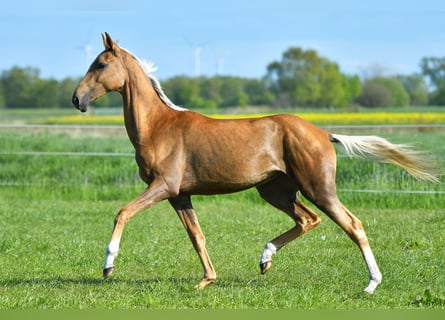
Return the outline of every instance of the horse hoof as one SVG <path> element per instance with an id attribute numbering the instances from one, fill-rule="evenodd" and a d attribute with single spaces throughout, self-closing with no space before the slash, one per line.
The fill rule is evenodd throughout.
<path id="1" fill-rule="evenodd" d="M 113 273 L 115 269 L 114 267 L 110 267 L 103 270 L 103 276 L 104 280 L 105 280 L 110 277 Z"/>
<path id="2" fill-rule="evenodd" d="M 207 285 L 212 284 L 217 280 L 215 279 L 210 279 L 204 278 L 206 279 L 201 280 L 199 284 L 195 286 L 196 288 L 200 290 L 204 289 Z"/>
<path id="3" fill-rule="evenodd" d="M 266 261 L 268 262 L 260 263 L 261 274 L 265 274 L 271 267 L 272 266 L 272 262 L 270 261 Z"/>

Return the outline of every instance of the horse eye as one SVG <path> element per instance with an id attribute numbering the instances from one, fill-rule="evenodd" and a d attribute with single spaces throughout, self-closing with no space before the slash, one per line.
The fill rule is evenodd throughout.
<path id="1" fill-rule="evenodd" d="M 103 69 L 108 65 L 106 63 L 100 62 L 98 64 L 98 69 Z"/>

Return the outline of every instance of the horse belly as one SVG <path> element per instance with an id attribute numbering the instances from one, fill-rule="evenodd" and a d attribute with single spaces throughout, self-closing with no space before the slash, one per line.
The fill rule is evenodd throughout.
<path id="1" fill-rule="evenodd" d="M 220 156 L 212 160 L 206 157 L 193 160 L 184 177 L 181 189 L 182 191 L 195 194 L 216 194 L 236 192 L 250 188 L 265 182 L 271 179 L 280 172 L 283 172 L 284 162 L 281 166 L 266 155 L 252 158 L 243 158 L 242 153 L 238 153 L 241 157 Z"/>
<path id="2" fill-rule="evenodd" d="M 199 179 L 192 182 L 194 183 L 184 183 L 181 188 L 180 192 L 187 194 L 203 195 L 222 194 L 238 192 L 244 190 L 248 189 L 271 180 L 275 176 L 277 175 L 279 171 L 273 171 L 268 173 L 255 177 L 255 179 L 250 178 L 243 181 L 237 181 L 230 179 L 221 180 L 205 179 Z"/>

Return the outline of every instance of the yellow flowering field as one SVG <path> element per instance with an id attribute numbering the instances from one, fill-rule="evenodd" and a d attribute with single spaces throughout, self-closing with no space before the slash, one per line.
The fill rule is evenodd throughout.
<path id="1" fill-rule="evenodd" d="M 403 112 L 378 112 L 374 113 L 309 113 L 295 114 L 302 118 L 319 125 L 349 125 L 382 124 L 445 124 L 445 113 L 435 112 L 424 112 L 426 113 L 416 112 L 409 113 Z M 70 116 L 50 117 L 43 121 L 45 124 L 85 124 L 114 125 L 119 125 L 123 124 L 123 116 L 119 115 L 76 115 Z M 258 114 L 219 114 L 211 115 L 211 117 L 219 119 L 239 119 L 247 117 L 262 117 L 270 114 L 260 113 Z"/>
<path id="2" fill-rule="evenodd" d="M 72 124 L 95 125 L 123 125 L 124 121 L 123 116 L 119 115 L 87 115 L 83 115 L 64 116 L 50 117 L 42 121 L 39 121 L 39 123 L 52 124 L 58 124 L 67 125 Z"/>
<path id="3" fill-rule="evenodd" d="M 322 125 L 349 125 L 372 124 L 436 124 L 445 123 L 445 113 L 395 113 L 380 112 L 376 113 L 309 113 L 295 114 L 302 118 L 311 122 Z M 249 115 L 214 115 L 213 117 L 222 119 L 241 118 L 248 116 Z M 265 116 L 267 114 L 256 114 L 255 117 Z"/>

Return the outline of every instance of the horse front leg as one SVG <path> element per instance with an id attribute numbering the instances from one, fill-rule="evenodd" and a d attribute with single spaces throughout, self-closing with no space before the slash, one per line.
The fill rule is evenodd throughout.
<path id="1" fill-rule="evenodd" d="M 208 285 L 216 281 L 216 273 L 207 251 L 205 237 L 201 229 L 189 196 L 180 196 L 180 197 L 169 199 L 170 204 L 173 206 L 185 228 L 200 259 L 204 270 L 204 276 L 197 286 L 197 288 L 202 289 Z"/>
<path id="2" fill-rule="evenodd" d="M 106 255 L 103 270 L 103 277 L 106 279 L 111 276 L 115 269 L 114 261 L 118 254 L 122 233 L 127 222 L 138 213 L 169 197 L 170 193 L 168 188 L 163 179 L 155 179 L 146 190 L 120 210 L 115 219 L 111 238 L 106 250 Z"/>

